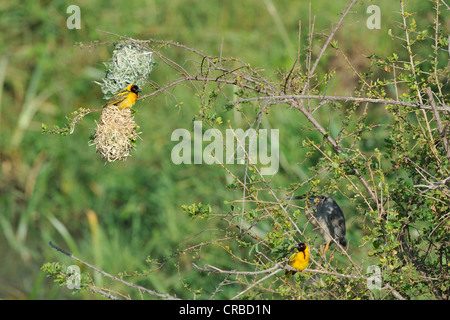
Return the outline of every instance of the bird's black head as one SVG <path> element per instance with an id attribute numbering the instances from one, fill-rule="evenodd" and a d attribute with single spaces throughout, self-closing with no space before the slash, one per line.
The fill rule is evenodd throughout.
<path id="1" fill-rule="evenodd" d="M 304 243 L 298 243 L 298 245 L 296 247 L 299 252 L 302 252 L 306 250 L 306 244 Z"/>
<path id="2" fill-rule="evenodd" d="M 131 89 L 131 92 L 138 94 L 140 91 L 141 93 L 141 91 L 137 85 L 132 85 L 130 91 Z"/>

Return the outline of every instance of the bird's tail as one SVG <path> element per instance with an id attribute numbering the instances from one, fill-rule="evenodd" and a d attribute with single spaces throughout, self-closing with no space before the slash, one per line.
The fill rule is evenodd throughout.
<path id="1" fill-rule="evenodd" d="M 292 274 L 292 271 L 286 271 L 285 274 L 285 282 L 288 282 L 291 274 Z"/>

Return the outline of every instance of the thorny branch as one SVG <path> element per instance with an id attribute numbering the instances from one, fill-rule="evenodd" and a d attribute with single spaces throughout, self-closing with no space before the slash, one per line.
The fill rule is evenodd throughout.
<path id="1" fill-rule="evenodd" d="M 49 244 L 51 247 L 64 254 L 74 260 L 101 274 L 106 277 L 130 287 L 134 288 L 142 292 L 162 298 L 172 300 L 179 300 L 175 297 L 166 293 L 159 293 L 155 291 L 126 281 L 120 278 L 114 276 L 98 268 L 93 265 L 88 263 L 68 252 L 53 244 L 50 240 Z"/>

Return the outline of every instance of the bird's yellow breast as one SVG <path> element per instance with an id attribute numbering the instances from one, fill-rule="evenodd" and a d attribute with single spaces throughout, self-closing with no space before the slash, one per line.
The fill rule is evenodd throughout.
<path id="1" fill-rule="evenodd" d="M 309 259 L 309 248 L 306 248 L 305 251 L 295 252 L 297 253 L 292 254 L 289 260 L 289 265 L 299 271 L 301 271 L 307 267 Z"/>
<path id="2" fill-rule="evenodd" d="M 131 108 L 136 102 L 138 98 L 138 95 L 132 92 L 129 92 L 124 100 L 117 104 L 117 107 L 120 109 L 127 108 Z"/>

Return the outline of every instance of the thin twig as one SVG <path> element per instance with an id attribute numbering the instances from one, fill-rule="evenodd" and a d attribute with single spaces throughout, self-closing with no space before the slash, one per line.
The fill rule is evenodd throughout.
<path id="1" fill-rule="evenodd" d="M 260 279 L 251 285 L 249 286 L 244 290 L 239 293 L 233 297 L 232 296 L 231 300 L 235 300 L 236 299 L 243 294 L 251 289 L 255 286 L 263 281 L 279 272 L 281 269 L 277 270 L 276 270 Z"/>
<path id="2" fill-rule="evenodd" d="M 315 71 L 315 70 L 319 63 L 326 49 L 331 42 L 334 37 L 334 36 L 337 31 L 341 26 L 345 18 L 350 11 L 350 10 L 353 6 L 358 0 L 353 0 L 347 8 L 346 8 L 337 24 L 330 34 L 322 48 L 314 63 L 312 68 L 308 71 L 311 76 Z"/>
<path id="3" fill-rule="evenodd" d="M 450 150 L 449 145 L 445 131 L 444 127 L 443 127 L 441 119 L 434 101 L 433 93 L 429 87 L 428 87 L 424 89 L 428 96 L 430 104 L 432 108 L 435 119 L 437 126 L 439 135 L 442 139 L 443 145 L 446 152 L 447 159 L 450 161 Z"/>
<path id="4" fill-rule="evenodd" d="M 72 254 L 60 248 L 54 244 L 50 240 L 49 244 L 51 247 L 73 259 L 95 271 L 115 281 L 117 281 L 128 286 L 139 290 L 146 293 L 166 299 L 173 300 L 179 300 L 179 298 L 170 295 L 165 293 L 160 293 L 132 283 L 125 281 L 110 274 L 84 261 L 76 257 Z"/>
<path id="5" fill-rule="evenodd" d="M 247 271 L 227 270 L 223 270 L 211 265 L 206 264 L 204 268 L 200 267 L 193 263 L 192 265 L 197 269 L 204 272 L 224 274 L 235 275 L 257 275 L 269 273 L 276 273 L 283 270 L 294 271 L 298 271 L 289 265 L 284 262 L 276 264 L 272 267 L 268 269 L 256 271 Z M 336 276 L 339 277 L 355 279 L 368 279 L 363 276 L 349 275 L 333 272 L 323 270 L 313 269 L 308 269 L 308 268 L 301 271 L 303 272 Z"/>
<path id="6" fill-rule="evenodd" d="M 278 103 L 286 103 L 290 100 L 300 100 L 311 99 L 323 101 L 325 100 L 332 101 L 356 102 L 359 103 L 371 103 L 389 105 L 396 105 L 416 108 L 429 110 L 433 110 L 433 106 L 403 101 L 381 99 L 353 97 L 337 96 L 309 95 L 280 95 L 278 96 L 265 96 L 248 98 L 231 101 L 231 103 L 236 104 L 253 101 L 270 100 L 276 101 Z M 444 105 L 440 106 L 434 106 L 436 110 L 441 111 L 450 111 L 450 106 Z"/>

